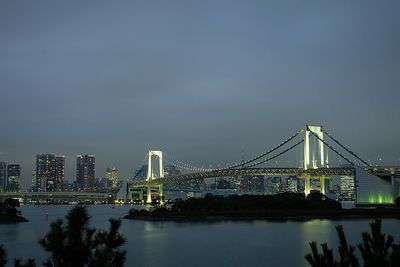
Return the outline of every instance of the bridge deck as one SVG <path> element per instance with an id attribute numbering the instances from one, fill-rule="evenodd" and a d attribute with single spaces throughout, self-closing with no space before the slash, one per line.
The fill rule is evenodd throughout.
<path id="1" fill-rule="evenodd" d="M 355 172 L 355 169 L 351 167 L 345 168 L 325 168 L 311 169 L 305 170 L 301 168 L 253 168 L 231 169 L 213 170 L 213 171 L 193 173 L 176 176 L 173 176 L 146 181 L 136 181 L 131 184 L 134 185 L 138 185 L 138 186 L 166 184 L 167 183 L 177 181 L 184 181 L 201 179 L 219 177 L 251 176 L 254 175 L 279 176 L 299 176 L 297 177 L 305 176 L 318 177 L 341 176 L 353 176 Z"/>

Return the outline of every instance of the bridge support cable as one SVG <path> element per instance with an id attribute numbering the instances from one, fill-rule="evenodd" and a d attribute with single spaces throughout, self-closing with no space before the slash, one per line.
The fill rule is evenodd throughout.
<path id="1" fill-rule="evenodd" d="M 168 154 L 164 152 L 164 157 L 171 161 L 168 162 L 171 164 L 172 164 L 177 167 L 182 167 L 182 169 L 184 169 L 194 171 L 210 171 L 213 169 L 209 169 L 197 167 L 177 160 Z"/>
<path id="2" fill-rule="evenodd" d="M 300 129 L 300 130 L 284 141 L 280 143 L 280 144 L 269 150 L 251 159 L 238 163 L 228 166 L 224 168 L 218 168 L 213 170 L 220 170 L 233 169 L 239 167 L 249 167 L 244 165 L 246 165 L 266 156 L 267 155 L 275 151 L 288 143 L 298 136 L 298 135 L 304 131 L 304 129 Z"/>
<path id="3" fill-rule="evenodd" d="M 251 164 L 247 166 L 246 167 L 246 168 L 250 168 L 267 162 L 274 159 L 291 150 L 299 145 L 305 141 L 302 139 L 290 147 L 277 154 L 262 161 L 256 162 Z"/>
<path id="4" fill-rule="evenodd" d="M 175 162 L 175 164 L 181 166 L 181 167 L 185 166 L 186 167 L 182 169 L 185 169 L 193 171 L 207 171 L 222 170 L 233 169 L 239 167 L 248 167 L 244 165 L 246 165 L 266 156 L 277 150 L 291 141 L 304 131 L 304 129 L 300 129 L 300 130 L 276 146 L 269 150 L 259 155 L 248 160 L 233 164 L 226 167 L 221 168 L 209 169 L 201 168 L 194 166 L 185 163 L 175 159 L 164 152 L 164 156 L 168 157 L 171 161 Z"/>
<path id="5" fill-rule="evenodd" d="M 309 131 L 310 133 L 323 143 L 334 152 L 342 158 L 349 163 L 354 166 L 354 165 L 358 166 L 356 164 L 342 154 L 331 146 L 317 135 L 317 134 L 310 130 Z"/>
<path id="6" fill-rule="evenodd" d="M 324 129 L 324 133 L 336 143 L 349 153 L 366 165 L 366 166 L 371 167 L 371 165 L 364 160 L 353 152 L 347 148 L 343 145 L 336 139 L 326 131 Z"/>
<path id="7" fill-rule="evenodd" d="M 169 164 L 178 168 L 178 169 L 190 171 L 206 171 L 208 170 L 197 168 L 189 167 L 185 165 L 183 165 L 178 162 L 171 160 L 168 158 L 164 158 L 164 161 Z"/>

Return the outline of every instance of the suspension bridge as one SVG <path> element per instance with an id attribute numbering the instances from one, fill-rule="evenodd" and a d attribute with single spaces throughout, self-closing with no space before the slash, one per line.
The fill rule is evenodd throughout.
<path id="1" fill-rule="evenodd" d="M 154 197 L 163 198 L 163 186 L 173 182 L 182 182 L 209 178 L 228 177 L 251 176 L 261 175 L 270 177 L 283 176 L 294 176 L 304 179 L 304 191 L 306 195 L 316 189 L 325 195 L 325 180 L 335 176 L 353 177 L 356 190 L 360 193 L 357 200 L 361 202 L 367 202 L 371 200 L 371 195 L 377 195 L 376 199 L 382 199 L 383 194 L 388 202 L 392 202 L 398 190 L 394 188 L 395 180 L 393 175 L 389 175 L 389 179 L 385 179 L 387 175 L 374 173 L 375 168 L 367 161 L 363 159 L 336 139 L 321 126 L 304 125 L 306 126 L 285 140 L 274 147 L 252 158 L 218 168 L 209 168 L 197 167 L 180 161 L 160 150 L 149 150 L 142 164 L 147 161 L 147 169 L 142 179 L 136 179 L 128 184 L 128 196 L 134 191 L 140 199 L 146 199 L 146 203 L 152 203 Z M 297 166 L 285 167 L 266 167 L 264 166 L 296 149 L 302 151 L 301 156 L 296 162 Z M 164 162 L 183 170 L 183 174 L 166 176 L 164 172 Z M 345 163 L 335 167 L 330 161 L 328 150 Z M 312 188 L 311 179 L 319 179 L 319 188 Z M 372 187 L 372 191 L 367 188 Z M 387 197 L 390 193 L 392 197 Z"/>

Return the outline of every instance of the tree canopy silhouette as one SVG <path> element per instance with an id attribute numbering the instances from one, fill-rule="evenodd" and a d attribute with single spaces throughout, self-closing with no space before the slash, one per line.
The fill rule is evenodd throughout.
<path id="1" fill-rule="evenodd" d="M 381 224 L 381 220 L 376 220 L 370 224 L 371 230 L 371 234 L 367 232 L 362 233 L 362 243 L 357 246 L 361 253 L 364 267 L 396 267 L 400 266 L 400 244 L 395 244 L 393 236 L 382 233 Z M 322 253 L 319 253 L 316 241 L 310 243 L 311 252 L 304 257 L 312 267 L 360 267 L 359 260 L 355 254 L 356 248 L 353 246 L 349 245 L 348 246 L 342 224 L 336 227 L 339 239 L 339 245 L 338 249 L 340 258 L 339 261 L 335 260 L 333 256 L 332 249 L 329 249 L 326 243 L 321 244 Z"/>
<path id="2" fill-rule="evenodd" d="M 39 242 L 46 251 L 50 252 L 51 256 L 45 263 L 45 266 L 52 267 L 68 267 L 93 266 L 116 267 L 123 266 L 126 252 L 119 249 L 125 242 L 125 238 L 118 232 L 122 221 L 114 219 L 110 219 L 110 227 L 108 231 L 97 231 L 93 228 L 89 227 L 90 218 L 86 208 L 82 206 L 76 206 L 70 211 L 66 217 L 66 226 L 61 219 L 51 224 L 51 230 Z"/>

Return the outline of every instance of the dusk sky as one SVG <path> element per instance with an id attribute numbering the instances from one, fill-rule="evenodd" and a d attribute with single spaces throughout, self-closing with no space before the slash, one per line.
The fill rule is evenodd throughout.
<path id="1" fill-rule="evenodd" d="M 22 183 L 25 188 L 30 184 L 30 172 L 34 168 L 36 153 L 50 153 L 66 155 L 66 175 L 68 180 L 75 180 L 76 154 L 96 154 L 96 178 L 104 177 L 105 167 L 116 166 L 122 178 L 127 178 L 138 168 L 148 149 L 159 148 L 178 159 L 196 165 L 206 165 L 240 161 L 242 150 L 247 158 L 281 142 L 306 124 L 323 125 L 327 130 L 361 156 L 374 162 L 382 157 L 382 164 L 400 164 L 400 35 L 400 1 L 139 1 L 0 1 L 0 125 L 0 161 L 14 162 L 22 164 Z"/>

